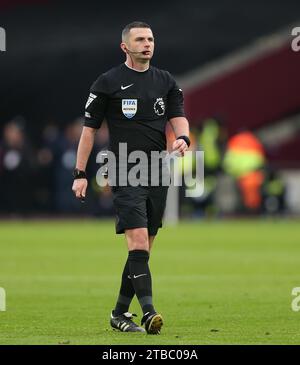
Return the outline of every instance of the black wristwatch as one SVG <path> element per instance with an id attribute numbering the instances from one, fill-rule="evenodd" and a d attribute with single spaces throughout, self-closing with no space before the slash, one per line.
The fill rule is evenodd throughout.
<path id="1" fill-rule="evenodd" d="M 73 172 L 73 176 L 74 180 L 77 179 L 87 178 L 86 172 L 78 169 L 76 167 Z"/>
<path id="2" fill-rule="evenodd" d="M 183 139 L 186 143 L 189 148 L 190 144 L 190 140 L 188 136 L 182 135 L 184 136 L 180 136 L 175 139 L 179 140 L 177 139 Z"/>

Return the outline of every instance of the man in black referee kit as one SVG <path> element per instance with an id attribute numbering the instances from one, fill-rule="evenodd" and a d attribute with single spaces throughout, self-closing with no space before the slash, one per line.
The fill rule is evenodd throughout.
<path id="1" fill-rule="evenodd" d="M 126 55 L 126 61 L 120 65 L 99 76 L 91 88 L 85 111 L 85 121 L 78 147 L 76 167 L 74 171 L 74 181 L 72 189 L 78 199 L 84 199 L 88 183 L 85 171 L 88 159 L 93 146 L 95 134 L 100 127 L 104 117 L 107 122 L 110 135 L 110 150 L 115 154 L 118 165 L 119 156 L 119 143 L 127 143 L 128 154 L 133 151 L 144 151 L 149 157 L 152 151 L 166 151 L 166 139 L 165 132 L 166 122 L 170 122 L 176 137 L 172 147 L 174 152 L 182 156 L 189 146 L 189 125 L 184 113 L 182 91 L 168 72 L 149 65 L 154 51 L 154 39 L 150 26 L 143 22 L 134 22 L 123 28 L 121 48 Z M 150 334 L 159 334 L 163 323 L 162 315 L 155 310 L 152 300 L 152 284 L 151 275 L 148 264 L 150 251 L 156 234 L 161 225 L 166 202 L 168 186 L 142 186 L 122 186 L 118 185 L 112 187 L 116 216 L 116 234 L 125 233 L 128 249 L 128 257 L 123 270 L 120 290 L 116 305 L 111 314 L 110 324 L 114 328 L 124 332 L 146 332 Z M 138 298 L 143 314 L 140 326 L 133 322 L 133 315 L 127 311 L 135 294 Z"/>

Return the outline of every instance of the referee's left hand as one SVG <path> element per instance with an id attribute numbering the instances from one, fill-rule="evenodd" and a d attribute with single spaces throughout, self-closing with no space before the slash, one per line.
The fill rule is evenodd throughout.
<path id="1" fill-rule="evenodd" d="M 178 139 L 174 141 L 172 147 L 173 152 L 177 152 L 180 156 L 184 156 L 186 150 L 188 150 L 188 147 L 186 142 L 182 139 Z"/>

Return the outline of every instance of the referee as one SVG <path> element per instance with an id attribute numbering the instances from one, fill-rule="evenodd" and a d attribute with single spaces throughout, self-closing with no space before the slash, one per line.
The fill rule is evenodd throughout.
<path id="1" fill-rule="evenodd" d="M 74 181 L 72 189 L 78 199 L 84 199 L 88 183 L 85 171 L 88 159 L 94 143 L 94 137 L 104 118 L 107 122 L 110 135 L 110 151 L 114 153 L 118 164 L 119 158 L 119 143 L 126 143 L 128 154 L 133 151 L 143 151 L 149 157 L 152 151 L 166 151 L 165 127 L 169 120 L 176 137 L 172 147 L 177 154 L 183 155 L 189 146 L 189 125 L 184 113 L 182 91 L 168 71 L 161 70 L 150 65 L 154 50 L 154 38 L 150 26 L 143 22 L 136 21 L 127 25 L 122 32 L 122 40 L 120 47 L 126 55 L 126 61 L 118 66 L 111 69 L 98 77 L 91 87 L 85 110 L 85 121 L 78 147 L 76 167 L 74 171 Z M 168 186 L 147 186 L 141 185 L 135 186 L 118 184 L 112 187 L 114 204 L 116 212 L 116 234 L 125 233 L 128 249 L 128 257 L 123 270 L 120 289 L 116 305 L 111 314 L 110 323 L 112 327 L 124 332 L 146 332 L 150 334 L 159 334 L 163 323 L 162 315 L 155 310 L 152 299 L 152 282 L 150 270 L 148 265 L 149 257 L 155 236 L 162 225 L 162 219 L 166 203 Z M 128 312 L 130 304 L 135 294 L 138 298 L 143 314 L 140 327 L 133 320 L 133 314 Z"/>

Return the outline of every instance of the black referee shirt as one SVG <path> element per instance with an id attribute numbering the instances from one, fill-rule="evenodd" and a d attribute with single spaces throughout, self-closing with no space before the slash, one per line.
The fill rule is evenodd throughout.
<path id="1" fill-rule="evenodd" d="M 149 66 L 148 70 L 139 72 L 130 68 L 124 63 L 99 76 L 90 89 L 90 94 L 85 109 L 85 126 L 98 129 L 105 118 L 108 125 L 110 137 L 110 150 L 118 156 L 119 143 L 127 142 L 127 147 L 128 153 L 137 150 L 145 151 L 149 156 L 151 151 L 162 151 L 166 149 L 165 125 L 170 118 L 184 116 L 183 97 L 182 91 L 177 85 L 174 79 L 168 71 L 161 70 L 153 66 Z"/>

